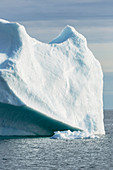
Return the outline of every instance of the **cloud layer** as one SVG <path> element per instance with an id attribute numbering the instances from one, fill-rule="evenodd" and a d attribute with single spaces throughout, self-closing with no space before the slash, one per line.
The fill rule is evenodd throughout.
<path id="1" fill-rule="evenodd" d="M 7 0 L 5 0 L 0 3 L 0 16 L 4 18 L 4 17 L 9 19 L 10 20 L 28 21 L 31 20 L 55 20 L 69 19 L 73 20 L 78 19 L 85 20 L 83 19 L 104 18 L 113 18 L 113 1 L 111 0 L 56 0 L 58 1 L 48 0 L 23 0 L 20 1 L 16 0 L 10 0 L 10 2 Z"/>

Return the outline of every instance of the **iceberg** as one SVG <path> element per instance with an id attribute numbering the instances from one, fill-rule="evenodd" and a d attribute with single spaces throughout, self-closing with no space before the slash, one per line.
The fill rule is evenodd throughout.
<path id="1" fill-rule="evenodd" d="M 100 134 L 104 134 L 103 111 L 103 75 L 100 63 L 99 62 L 88 48 L 86 38 L 75 30 L 74 28 L 68 25 L 61 32 L 54 40 L 47 44 L 30 37 L 23 26 L 18 23 L 10 22 L 4 20 L 0 20 L 0 104 L 0 129 L 1 127 L 0 135 L 8 135 L 6 134 L 15 135 L 37 135 L 39 134 L 34 127 L 32 122 L 28 121 L 27 112 L 30 109 L 32 110 L 29 119 L 35 115 L 40 113 L 44 119 L 45 117 L 56 122 L 56 128 L 53 128 L 52 133 L 40 133 L 40 136 L 52 135 L 53 131 L 62 130 L 81 130 L 89 132 L 87 133 Z M 27 111 L 19 111 L 18 116 L 16 111 L 13 115 L 9 112 L 13 112 L 13 108 L 17 110 L 21 107 L 28 107 Z M 59 122 L 65 125 L 67 128 L 59 128 L 58 126 Z M 37 129 L 40 129 L 39 118 L 35 117 L 37 119 Z M 30 128 L 25 129 L 26 121 Z M 8 111 L 3 110 L 7 107 L 12 108 Z M 46 127 L 43 121 L 43 128 L 46 132 Z M 19 119 L 20 113 L 23 113 L 23 116 Z M 8 128 L 12 132 L 8 133 Z M 53 124 L 48 127 L 52 128 Z M 10 123 L 7 121 L 11 119 Z M 1 116 L 4 114 L 5 112 L 5 116 Z M 18 118 L 20 121 L 18 124 Z M 32 129 L 32 134 L 30 130 L 30 129 Z M 19 129 L 23 127 L 24 129 Z M 3 105 L 1 110 L 2 103 Z M 27 131 L 27 133 L 23 132 Z"/>

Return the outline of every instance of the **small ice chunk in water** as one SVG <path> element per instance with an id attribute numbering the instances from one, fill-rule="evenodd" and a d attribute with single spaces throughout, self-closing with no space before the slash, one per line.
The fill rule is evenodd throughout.
<path id="1" fill-rule="evenodd" d="M 99 136 L 92 134 L 88 133 L 90 132 L 80 131 L 74 131 L 72 132 L 69 130 L 65 131 L 60 131 L 54 132 L 55 134 L 50 138 L 53 139 L 88 139 L 95 138 L 99 138 Z"/>

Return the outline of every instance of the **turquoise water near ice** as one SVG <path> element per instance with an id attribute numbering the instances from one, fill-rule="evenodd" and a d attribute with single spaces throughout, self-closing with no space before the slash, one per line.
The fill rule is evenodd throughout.
<path id="1" fill-rule="evenodd" d="M 105 127 L 106 135 L 100 136 L 100 138 L 88 139 L 60 140 L 56 139 L 44 138 L 28 138 L 4 139 L 0 139 L 0 169 L 3 170 L 15 170 L 13 169 L 22 170 L 65 170 L 63 169 L 70 170 L 82 170 L 80 169 L 87 170 L 107 170 L 105 169 L 112 170 L 113 168 L 113 110 L 109 111 L 105 111 L 104 113 L 105 119 L 104 118 L 105 123 Z"/>
<path id="2" fill-rule="evenodd" d="M 66 124 L 51 118 L 26 106 L 15 106 L 7 104 L 0 103 L 0 132 L 1 136 L 0 137 L 5 136 L 32 136 L 43 137 L 52 136 L 54 133 L 54 131 L 68 130 L 75 131 L 77 130 L 78 131 L 79 129 L 70 126 Z"/>

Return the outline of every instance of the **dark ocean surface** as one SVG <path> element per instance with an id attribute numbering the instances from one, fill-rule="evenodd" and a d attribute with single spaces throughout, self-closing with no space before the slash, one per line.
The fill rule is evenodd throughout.
<path id="1" fill-rule="evenodd" d="M 99 138 L 89 139 L 79 139 L 67 140 L 44 138 L 24 138 L 0 139 L 0 170 L 39 170 L 53 170 L 62 169 L 77 170 L 81 169 L 85 170 L 86 169 L 91 170 L 89 169 L 100 170 L 113 170 L 113 111 L 108 111 L 108 110 L 104 112 L 105 120 L 104 118 L 105 124 L 105 129 L 106 133 L 105 137 L 104 135 Z"/>

